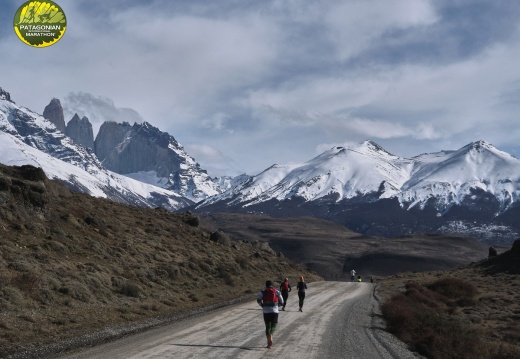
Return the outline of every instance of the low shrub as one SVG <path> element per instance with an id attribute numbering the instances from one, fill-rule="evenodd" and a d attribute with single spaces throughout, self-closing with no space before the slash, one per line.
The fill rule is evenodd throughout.
<path id="1" fill-rule="evenodd" d="M 40 277 L 33 273 L 27 272 L 29 273 L 24 273 L 16 275 L 11 279 L 11 285 L 17 288 L 26 294 L 26 296 L 37 301 L 41 301 L 42 297 L 40 292 L 39 287 L 41 281 Z"/>
<path id="2" fill-rule="evenodd" d="M 217 272 L 219 277 L 223 279 L 225 284 L 230 286 L 234 286 L 237 284 L 236 283 L 232 276 L 230 272 L 233 268 L 228 265 L 224 264 L 219 264 L 217 268 Z"/>
<path id="3" fill-rule="evenodd" d="M 490 356 L 488 356 L 492 359 L 515 359 L 520 358 L 520 348 L 518 348 L 518 346 L 511 345 L 506 343 L 500 343 L 502 344 L 492 345 L 490 352 Z"/>
<path id="4" fill-rule="evenodd" d="M 82 283 L 81 283 L 77 281 L 71 281 L 71 282 L 67 284 L 68 291 L 67 294 L 73 298 L 82 302 L 88 303 L 92 297 L 90 290 Z"/>
<path id="5" fill-rule="evenodd" d="M 58 290 L 58 292 L 63 294 L 68 295 L 70 291 L 70 288 L 66 287 L 59 287 Z"/>
<path id="6" fill-rule="evenodd" d="M 119 293 L 124 295 L 127 296 L 137 298 L 141 295 L 141 291 L 140 287 L 135 284 L 130 282 L 126 282 L 120 287 L 119 292 Z"/>
<path id="7" fill-rule="evenodd" d="M 250 260 L 247 256 L 243 255 L 236 257 L 236 263 L 243 269 L 247 269 L 250 265 Z"/>
<path id="8" fill-rule="evenodd" d="M 190 297 L 190 300 L 194 302 L 198 302 L 199 300 L 199 298 L 197 294 L 195 293 L 189 293 L 188 296 L 189 299 Z"/>
<path id="9" fill-rule="evenodd" d="M 406 292 L 397 294 L 382 304 L 381 309 L 387 324 L 387 329 L 419 353 L 431 359 L 460 358 L 484 358 L 483 354 L 487 350 L 479 339 L 479 333 L 449 316 L 451 303 L 455 300 L 460 300 L 464 297 L 465 303 L 476 303 L 473 298 L 476 294 L 475 288 L 459 281 L 451 280 L 440 280 L 430 285 L 425 286 L 411 282 L 406 285 Z"/>
<path id="10" fill-rule="evenodd" d="M 24 303 L 24 298 L 23 294 L 18 288 L 10 287 L 5 287 L 3 290 L 3 297 L 7 299 L 8 302 L 15 303 L 20 306 Z"/>
<path id="11" fill-rule="evenodd" d="M 477 293 L 477 289 L 471 283 L 465 282 L 459 279 L 453 278 L 446 278 L 435 281 L 434 283 L 425 286 L 429 289 L 444 296 L 449 299 L 454 300 L 465 298 L 470 298 L 474 297 Z"/>
<path id="12" fill-rule="evenodd" d="M 11 276 L 6 273 L 0 272 L 0 291 L 6 286 L 10 283 L 11 279 Z"/>

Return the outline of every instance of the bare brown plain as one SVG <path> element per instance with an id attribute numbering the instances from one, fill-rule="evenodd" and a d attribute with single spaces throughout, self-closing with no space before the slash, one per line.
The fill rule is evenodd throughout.
<path id="1" fill-rule="evenodd" d="M 480 242 L 464 236 L 435 234 L 420 234 L 391 238 L 371 237 L 358 234 L 337 223 L 310 217 L 294 217 L 276 218 L 267 216 L 223 213 L 201 214 L 201 224 L 213 230 L 220 229 L 226 232 L 234 240 L 263 241 L 292 260 L 303 265 L 310 270 L 315 271 L 328 280 L 350 280 L 350 270 L 354 269 L 365 280 L 387 276 L 402 272 L 448 270 L 487 258 L 488 246 Z"/>

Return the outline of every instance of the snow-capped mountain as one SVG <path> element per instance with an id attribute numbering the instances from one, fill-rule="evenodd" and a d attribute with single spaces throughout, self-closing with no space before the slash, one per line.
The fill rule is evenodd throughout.
<path id="1" fill-rule="evenodd" d="M 222 193 L 221 184 L 218 179 L 212 179 L 172 136 L 145 122 L 132 125 L 128 123 L 104 122 L 96 136 L 94 149 L 97 156 L 106 168 L 120 174 L 173 191 L 195 202 L 205 199 L 210 196 Z"/>
<path id="2" fill-rule="evenodd" d="M 201 206 L 223 200 L 229 199 L 231 205 L 242 203 L 249 206 L 274 199 L 280 201 L 297 197 L 311 202 L 326 196 L 335 196 L 337 201 L 346 198 L 350 198 L 375 192 L 382 191 L 381 198 L 388 198 L 396 195 L 403 184 L 408 180 L 413 164 L 412 160 L 402 159 L 387 152 L 372 141 L 366 141 L 358 145 L 350 147 L 335 147 L 325 152 L 305 163 L 292 165 L 274 165 L 243 183 L 219 196 L 215 196 L 209 199 Z"/>
<path id="3" fill-rule="evenodd" d="M 457 224 L 458 228 L 477 227 L 480 234 L 483 226 L 494 225 L 501 226 L 507 212 L 512 213 L 519 207 L 520 185 L 520 160 L 483 141 L 472 142 L 459 150 L 420 155 L 412 158 L 400 158 L 389 153 L 372 141 L 366 141 L 352 147 L 335 147 L 303 164 L 287 165 L 275 165 L 255 176 L 246 179 L 223 194 L 211 197 L 197 206 L 199 210 L 217 210 L 259 212 L 275 215 L 312 215 L 336 220 L 360 232 L 383 235 L 394 235 L 418 231 L 435 231 Z M 505 237 L 516 236 L 519 229 L 512 230 L 508 223 Z M 476 226 L 475 219 L 480 220 Z"/>
<path id="4" fill-rule="evenodd" d="M 201 207 L 221 201 L 227 201 L 229 205 L 241 204 L 245 207 L 272 200 L 282 201 L 287 199 L 296 198 L 302 199 L 306 202 L 332 196 L 336 202 L 361 196 L 377 194 L 377 199 L 398 197 L 400 204 L 407 209 L 417 206 L 423 208 L 432 198 L 436 200 L 438 209 L 444 211 L 454 204 L 459 204 L 474 190 L 480 190 L 495 196 L 501 205 L 499 211 L 504 211 L 514 202 L 518 200 L 520 193 L 520 160 L 483 141 L 472 142 L 459 150 L 420 155 L 409 159 L 397 157 L 389 153 L 372 141 L 366 141 L 360 144 L 349 147 L 335 147 L 302 164 L 290 165 L 274 165 L 222 194 L 210 198 L 198 206 Z"/>
<path id="5" fill-rule="evenodd" d="M 144 206 L 162 206 L 171 210 L 176 210 L 192 203 L 191 201 L 172 191 L 140 182 L 107 170 L 100 162 L 92 151 L 76 144 L 52 123 L 36 113 L 15 104 L 8 93 L 0 88 L 0 161 L 7 165 L 16 165 L 31 164 L 35 166 L 42 167 L 49 178 L 58 180 L 77 190 L 99 197 L 104 197 L 120 202 Z"/>
<path id="6" fill-rule="evenodd" d="M 413 158 L 415 164 L 409 180 L 402 186 L 400 197 L 401 203 L 406 203 L 409 208 L 418 205 L 423 207 L 432 198 L 436 199 L 439 210 L 445 211 L 455 204 L 460 204 L 469 197 L 474 199 L 478 196 L 472 192 L 477 191 L 491 195 L 499 202 L 498 214 L 508 209 L 513 203 L 518 201 L 520 193 L 520 160 L 505 152 L 499 150 L 485 141 L 478 141 L 469 144 L 456 151 L 447 151 L 429 154 L 424 154 Z"/>

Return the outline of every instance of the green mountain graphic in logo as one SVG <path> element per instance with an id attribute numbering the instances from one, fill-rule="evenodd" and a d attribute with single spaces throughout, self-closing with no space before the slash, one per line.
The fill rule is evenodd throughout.
<path id="1" fill-rule="evenodd" d="M 66 18 L 62 9 L 55 3 L 51 1 L 28 1 L 19 7 L 15 15 L 13 23 L 15 32 L 21 41 L 30 46 L 37 47 L 46 47 L 54 44 L 61 39 L 66 29 Z"/>

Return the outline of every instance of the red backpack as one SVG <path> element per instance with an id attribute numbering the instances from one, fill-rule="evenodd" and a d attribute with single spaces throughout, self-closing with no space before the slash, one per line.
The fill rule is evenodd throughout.
<path id="1" fill-rule="evenodd" d="M 276 294 L 276 289 L 272 287 L 267 287 L 264 291 L 263 298 L 263 302 L 266 303 L 277 303 L 278 301 L 278 297 Z"/>
<path id="2" fill-rule="evenodd" d="M 282 290 L 288 291 L 289 287 L 289 282 L 287 281 L 283 281 L 285 282 L 282 282 L 281 286 Z"/>

